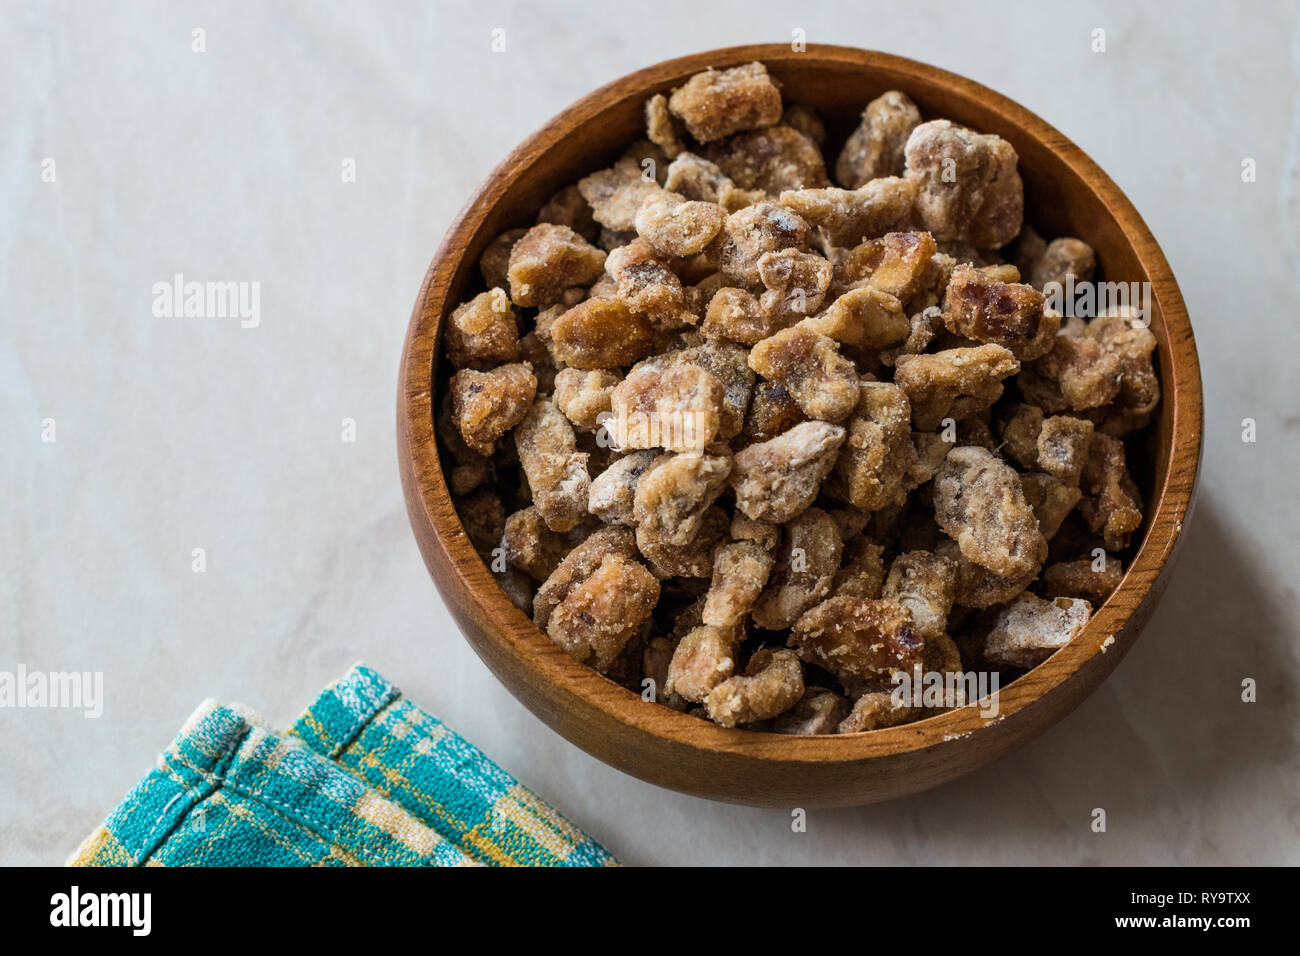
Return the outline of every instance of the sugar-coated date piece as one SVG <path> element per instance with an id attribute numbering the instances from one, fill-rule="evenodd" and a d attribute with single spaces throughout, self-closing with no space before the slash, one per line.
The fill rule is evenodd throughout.
<path id="1" fill-rule="evenodd" d="M 919 716 L 918 709 L 901 702 L 889 691 L 872 691 L 862 695 L 855 701 L 851 713 L 839 724 L 837 732 L 843 734 L 863 732 L 895 726 L 914 720 Z"/>
<path id="2" fill-rule="evenodd" d="M 805 736 L 835 734 L 838 726 L 850 713 L 851 705 L 842 695 L 825 687 L 806 686 L 802 697 L 793 707 L 775 718 L 770 729 L 772 733 Z"/>
<path id="3" fill-rule="evenodd" d="M 910 611 L 897 601 L 844 595 L 831 598 L 813 607 L 798 618 L 791 633 L 790 645 L 797 648 L 803 660 L 824 668 L 843 680 L 887 678 L 896 670 L 907 672 L 920 663 L 925 641 L 915 627 Z"/>
<path id="4" fill-rule="evenodd" d="M 932 276 L 938 246 L 929 232 L 889 232 L 882 236 L 866 240 L 847 252 L 841 264 L 841 270 L 849 281 L 864 281 L 874 289 L 893 296 L 901 302 L 907 302 L 920 292 Z M 935 283 L 943 282 L 946 286 L 946 280 L 938 279 Z"/>
<path id="5" fill-rule="evenodd" d="M 777 562 L 765 588 L 752 610 L 754 624 L 769 630 L 780 630 L 790 627 L 804 611 L 824 598 L 830 588 L 842 554 L 842 542 L 836 522 L 823 510 L 813 507 L 805 510 L 786 526 L 785 539 L 777 554 Z"/>
<path id="6" fill-rule="evenodd" d="M 637 551 L 632 531 L 624 528 L 606 527 L 597 530 L 578 544 L 566 555 L 538 589 L 533 601 L 533 621 L 543 632 L 547 629 L 551 613 L 567 596 L 570 592 L 589 577 L 600 565 L 606 556 L 613 555 L 629 559 L 634 558 Z"/>
<path id="7" fill-rule="evenodd" d="M 730 280 L 746 288 L 757 288 L 762 284 L 758 262 L 764 254 L 789 249 L 807 250 L 812 228 L 803 218 L 786 207 L 767 202 L 761 202 L 735 211 L 728 216 L 722 228 L 704 252 L 711 263 Z"/>
<path id="8" fill-rule="evenodd" d="M 881 382 L 862 382 L 856 410 L 846 423 L 847 437 L 835 467 L 835 477 L 842 494 L 854 507 L 872 513 L 889 505 L 902 505 L 912 487 L 911 472 L 916 460 L 910 429 L 911 408 L 907 396 L 896 384 Z"/>
<path id="9" fill-rule="evenodd" d="M 634 497 L 633 518 L 638 527 L 638 533 L 648 535 L 665 544 L 684 546 L 694 540 L 702 524 L 704 514 L 725 487 L 732 463 L 729 457 L 715 455 L 680 454 L 662 456 L 639 478 Z"/>
<path id="10" fill-rule="evenodd" d="M 1023 186 L 1017 168 L 1018 156 L 1010 144 L 995 135 L 978 133 L 945 120 L 936 120 L 914 127 L 905 147 L 907 176 L 917 189 L 914 211 L 921 225 L 941 241 L 967 241 L 979 249 L 994 249 L 1009 243 L 1020 231 L 1023 220 Z"/>
<path id="11" fill-rule="evenodd" d="M 859 125 L 849 137 L 839 155 L 835 169 L 836 177 L 844 188 L 854 189 L 873 179 L 903 175 L 905 161 L 904 150 L 911 132 L 921 121 L 921 115 L 914 102 L 902 92 L 891 89 L 866 105 Z"/>
<path id="12" fill-rule="evenodd" d="M 1031 668 L 1040 664 L 1081 632 L 1091 617 L 1091 606 L 1087 600 L 1060 597 L 1049 601 L 1028 593 L 1023 593 L 998 613 L 984 643 L 984 656 L 993 663 L 1020 668 Z"/>
<path id="13" fill-rule="evenodd" d="M 993 343 L 1004 346 L 1021 360 L 1036 358 L 1045 353 L 1051 345 L 1051 338 L 1044 342 L 1039 330 L 1044 316 L 1045 296 L 1030 285 L 1000 281 L 968 264 L 955 267 L 943 301 L 943 319 L 948 330 L 958 335 L 984 343 Z"/>
<path id="14" fill-rule="evenodd" d="M 634 312 L 620 298 L 593 298 L 580 303 L 560 314 L 549 328 L 556 360 L 580 369 L 610 369 L 631 364 L 645 357 L 653 347 L 653 328 L 643 313 Z"/>
<path id="15" fill-rule="evenodd" d="M 467 368 L 453 375 L 449 384 L 453 421 L 467 446 L 485 457 L 491 455 L 496 441 L 525 418 L 534 399 L 537 383 L 529 365 L 523 363 L 498 366 L 487 373 Z"/>
<path id="16" fill-rule="evenodd" d="M 774 198 L 785 191 L 827 186 L 829 182 L 821 154 L 814 141 L 803 133 L 789 126 L 775 125 L 732 136 L 709 146 L 705 151 L 706 158 L 716 164 L 738 187 L 748 190 L 758 190 Z"/>
<path id="17" fill-rule="evenodd" d="M 656 450 L 642 450 L 632 452 L 618 459 L 593 479 L 589 490 L 588 507 L 590 513 L 607 523 L 629 525 L 636 524 L 633 511 L 636 487 L 641 477 L 660 456 Z"/>
<path id="18" fill-rule="evenodd" d="M 639 208 L 634 221 L 639 236 L 651 245 L 657 252 L 667 255 L 685 257 L 702 252 L 720 231 L 726 216 L 725 209 L 714 203 L 688 199 L 676 193 L 662 191 L 647 197 Z"/>
<path id="19" fill-rule="evenodd" d="M 660 447 L 675 451 L 699 451 L 716 437 L 721 426 L 725 388 L 713 373 L 697 365 L 681 361 L 679 354 L 649 360 L 634 367 L 611 392 L 612 436 L 618 447 L 640 449 Z"/>
<path id="20" fill-rule="evenodd" d="M 640 563 L 617 554 L 606 554 L 588 577 L 570 591 L 548 616 L 547 633 L 554 642 L 579 661 L 589 661 L 598 672 L 604 673 L 611 667 L 642 622 L 649 617 L 659 597 L 659 582 Z"/>
<path id="21" fill-rule="evenodd" d="M 798 214 L 809 223 L 824 230 L 830 243 L 837 247 L 852 247 L 866 240 L 882 236 L 907 222 L 915 196 L 915 185 L 908 180 L 897 176 L 870 180 L 857 189 L 843 189 L 835 187 L 798 189 L 782 192 L 779 197 L 780 203 Z"/>
<path id="22" fill-rule="evenodd" d="M 702 625 L 688 632 L 677 645 L 669 667 L 666 692 L 696 703 L 704 701 L 712 689 L 731 677 L 735 669 L 735 646 L 737 634 L 731 630 Z"/>
<path id="23" fill-rule="evenodd" d="M 576 451 L 576 439 L 572 424 L 550 400 L 537 400 L 515 431 L 515 441 L 518 454 L 533 500 L 546 523 L 552 530 L 562 532 L 570 530 L 586 517 L 590 478 L 587 467 L 588 454 Z"/>
<path id="24" fill-rule="evenodd" d="M 945 635 L 948 617 L 955 599 L 957 568 L 953 561 L 941 555 L 926 551 L 913 551 L 897 556 L 893 562 L 883 588 L 883 598 L 895 600 L 910 612 L 917 633 L 928 642 Z"/>
<path id="25" fill-rule="evenodd" d="M 1025 499 L 1018 473 L 983 448 L 969 446 L 956 448 L 948 454 L 934 481 L 935 518 L 941 528 L 955 540 L 966 558 L 1004 577 L 1016 577 L 1038 569 L 1046 558 L 1047 546 L 1035 516 Z"/>
<path id="26" fill-rule="evenodd" d="M 509 257 L 508 276 L 511 300 L 518 306 L 547 306 L 559 301 L 565 291 L 576 286 L 586 286 L 597 280 L 604 270 L 605 254 L 569 227 L 550 223 L 541 223 L 533 227 L 512 246 Z"/>
<path id="27" fill-rule="evenodd" d="M 802 667 L 796 653 L 783 648 L 765 649 L 755 652 L 748 663 L 743 676 L 732 676 L 713 688 L 706 697 L 705 702 L 710 718 L 722 726 L 731 727 L 774 717 L 788 710 L 798 702 L 804 693 Z"/>
<path id="28" fill-rule="evenodd" d="M 506 363 L 518 361 L 520 354 L 518 329 L 514 310 L 504 289 L 495 288 L 474 298 L 455 309 L 449 318 L 445 332 L 447 356 L 453 367 L 459 369 L 469 367 L 484 370 Z"/>
<path id="29" fill-rule="evenodd" d="M 911 324 L 897 297 L 868 285 L 864 285 L 845 291 L 821 314 L 805 320 L 801 325 L 846 345 L 874 349 L 880 349 L 903 342 L 909 335 Z"/>
<path id="30" fill-rule="evenodd" d="M 1082 474 L 1083 497 L 1079 504 L 1079 510 L 1092 530 L 1101 535 L 1108 549 L 1121 550 L 1128 546 L 1132 535 L 1141 525 L 1142 515 L 1138 490 L 1128 471 L 1123 443 L 1118 439 L 1102 433 L 1094 433 L 1090 442 L 1088 458 Z"/>
<path id="31" fill-rule="evenodd" d="M 747 413 L 743 433 L 747 440 L 759 442 L 774 438 L 808 419 L 791 396 L 784 383 L 771 381 L 760 381 L 755 385 Z"/>
<path id="32" fill-rule="evenodd" d="M 550 200 L 538 211 L 537 223 L 550 223 L 569 227 L 589 243 L 594 243 L 598 236 L 600 227 L 593 217 L 591 208 L 577 186 L 573 184 L 565 187 L 552 196 Z"/>
<path id="33" fill-rule="evenodd" d="M 735 455 L 730 483 L 736 494 L 736 508 L 750 518 L 783 524 L 804 511 L 815 499 L 822 482 L 833 466 L 846 434 L 844 428 L 821 421 L 810 421 L 799 424 L 770 440 L 749 445 Z"/>
<path id="34" fill-rule="evenodd" d="M 811 329 L 795 327 L 780 331 L 755 345 L 748 356 L 749 367 L 767 379 L 782 382 L 802 411 L 810 417 L 834 423 L 842 421 L 853 411 L 858 399 L 858 377 L 854 364 L 839 354 L 835 341 Z"/>
<path id="35" fill-rule="evenodd" d="M 668 110 L 682 120 L 691 136 L 701 143 L 709 143 L 737 132 L 773 125 L 781 119 L 783 105 L 779 90 L 762 63 L 751 63 L 720 71 L 710 69 L 694 75 L 681 87 L 673 91 L 668 100 Z"/>
<path id="36" fill-rule="evenodd" d="M 1119 585 L 1124 573 L 1123 565 L 1119 558 L 1104 552 L 1098 555 L 1050 564 L 1044 569 L 1041 578 L 1041 590 L 1046 598 L 1067 597 L 1085 598 L 1099 606 Z"/>
<path id="37" fill-rule="evenodd" d="M 1002 380 L 1016 373 L 1020 366 L 1012 353 L 1000 345 L 986 344 L 971 348 L 954 348 L 930 354 L 898 356 L 894 381 L 906 392 L 911 403 L 913 422 L 918 431 L 932 431 L 938 428 L 946 417 L 959 420 L 990 406 L 1001 397 L 1003 390 Z"/>
<path id="38" fill-rule="evenodd" d="M 702 614 L 702 622 L 715 627 L 735 629 L 744 624 L 755 601 L 765 585 L 775 560 L 768 550 L 753 541 L 738 541 L 721 545 L 715 553 L 712 580 L 706 596 Z"/>

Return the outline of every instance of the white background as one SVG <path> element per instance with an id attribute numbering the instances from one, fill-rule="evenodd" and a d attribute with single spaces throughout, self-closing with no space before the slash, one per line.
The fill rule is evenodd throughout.
<path id="1" fill-rule="evenodd" d="M 129 789 L 204 696 L 246 703 L 282 727 L 330 680 L 363 657 L 631 863 L 1300 863 L 1296 677 L 1297 286 L 1300 270 L 1300 24 L 1294 4 L 791 3 L 476 3 L 0 4 L 0 568 L 0 669 L 103 671 L 107 704 L 99 721 L 66 711 L 0 710 L 0 863 L 59 863 Z M 810 814 L 807 834 L 791 833 L 789 812 L 723 806 L 659 790 L 607 768 L 554 735 L 499 686 L 460 637 L 426 573 L 407 524 L 395 463 L 395 379 L 403 332 L 426 266 L 452 217 L 478 181 L 525 135 L 593 87 L 664 58 L 743 42 L 786 41 L 798 26 L 809 38 L 897 52 L 965 74 L 1024 103 L 1088 151 L 1130 196 L 1165 249 L 1188 301 L 1205 371 L 1206 441 L 1200 495 L 1175 578 L 1143 638 L 1109 681 L 1070 717 L 1016 755 L 939 790 L 882 806 Z M 151 285 L 180 271 L 190 279 L 260 281 L 262 326 L 243 330 L 235 319 L 153 318 Z M 1259 703 L 1239 702 L 1242 677 L 1258 680 Z M 1092 808 L 1108 810 L 1108 833 L 1090 832 Z M 490 32 L 505 28 L 507 53 L 490 53 Z M 1258 420 L 1258 442 L 1240 441 L 1245 417 Z M 1089 51 L 1095 27 L 1107 30 L 1107 53 Z M 357 442 L 340 441 L 341 419 L 356 419 Z M 1244 157 L 1257 160 L 1258 182 L 1240 181 Z M 206 548 L 207 573 L 191 572 L 193 548 Z M 340 181 L 344 158 L 356 158 L 358 182 Z M 193 28 L 206 29 L 207 53 L 191 52 Z M 57 182 L 40 181 L 42 159 L 56 160 Z M 41 442 L 43 418 L 56 419 L 57 442 Z"/>

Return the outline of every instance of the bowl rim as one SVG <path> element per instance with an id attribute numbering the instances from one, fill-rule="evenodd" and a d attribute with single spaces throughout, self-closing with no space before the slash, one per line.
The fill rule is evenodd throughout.
<path id="1" fill-rule="evenodd" d="M 1045 700 L 1102 653 L 1112 669 L 1136 640 L 1142 628 L 1125 626 L 1158 591 L 1157 580 L 1173 557 L 1191 508 L 1202 451 L 1202 398 L 1199 362 L 1187 310 L 1169 264 L 1138 211 L 1105 172 L 1077 146 L 1035 114 L 1005 96 L 963 76 L 909 58 L 847 46 L 812 44 L 797 52 L 787 42 L 721 48 L 659 62 L 609 82 L 571 104 L 529 136 L 494 167 L 453 220 L 432 259 L 414 305 L 402 352 L 397 399 L 397 450 L 410 521 L 431 572 L 435 561 L 452 570 L 467 593 L 477 596 L 481 607 L 461 611 L 486 620 L 494 652 L 521 660 L 559 693 L 629 728 L 688 748 L 790 765 L 851 762 L 931 748 L 1022 714 Z M 573 127 L 607 104 L 675 83 L 708 67 L 724 68 L 756 60 L 771 64 L 798 58 L 851 68 L 865 68 L 947 85 L 955 96 L 976 99 L 1046 144 L 1108 208 L 1152 285 L 1152 296 L 1167 332 L 1171 381 L 1162 380 L 1162 400 L 1173 404 L 1169 454 L 1143 539 L 1119 586 L 1093 615 L 1083 631 L 1043 663 L 1000 691 L 998 717 L 979 717 L 978 702 L 901 726 L 850 734 L 801 737 L 725 728 L 646 701 L 560 650 L 509 599 L 473 549 L 455 511 L 433 437 L 436 358 L 444 316 L 457 304 L 446 300 L 466 246 L 500 197 L 528 165 L 573 132 Z M 495 673 L 499 669 L 474 639 L 469 642 Z"/>

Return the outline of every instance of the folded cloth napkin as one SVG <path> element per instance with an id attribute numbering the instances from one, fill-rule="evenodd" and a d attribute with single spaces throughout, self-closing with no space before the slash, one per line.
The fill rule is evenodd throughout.
<path id="1" fill-rule="evenodd" d="M 200 705 L 152 769 L 69 859 L 69 866 L 211 865 L 218 866 L 335 865 L 342 866 L 437 866 L 478 865 L 583 866 L 618 864 L 607 851 L 441 722 L 403 698 L 399 690 L 372 669 L 359 664 L 323 692 L 287 734 L 273 733 L 250 713 L 209 700 Z"/>

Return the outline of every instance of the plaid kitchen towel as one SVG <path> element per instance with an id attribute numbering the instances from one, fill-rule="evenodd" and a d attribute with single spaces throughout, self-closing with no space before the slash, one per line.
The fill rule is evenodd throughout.
<path id="1" fill-rule="evenodd" d="M 376 866 L 539 865 L 569 866 L 618 865 L 609 853 L 439 721 L 402 698 L 399 691 L 372 669 L 359 665 L 323 693 L 288 734 L 275 734 L 246 712 L 208 701 L 199 707 L 149 773 L 69 859 L 70 866 L 210 865 L 215 866 L 345 865 Z"/>

